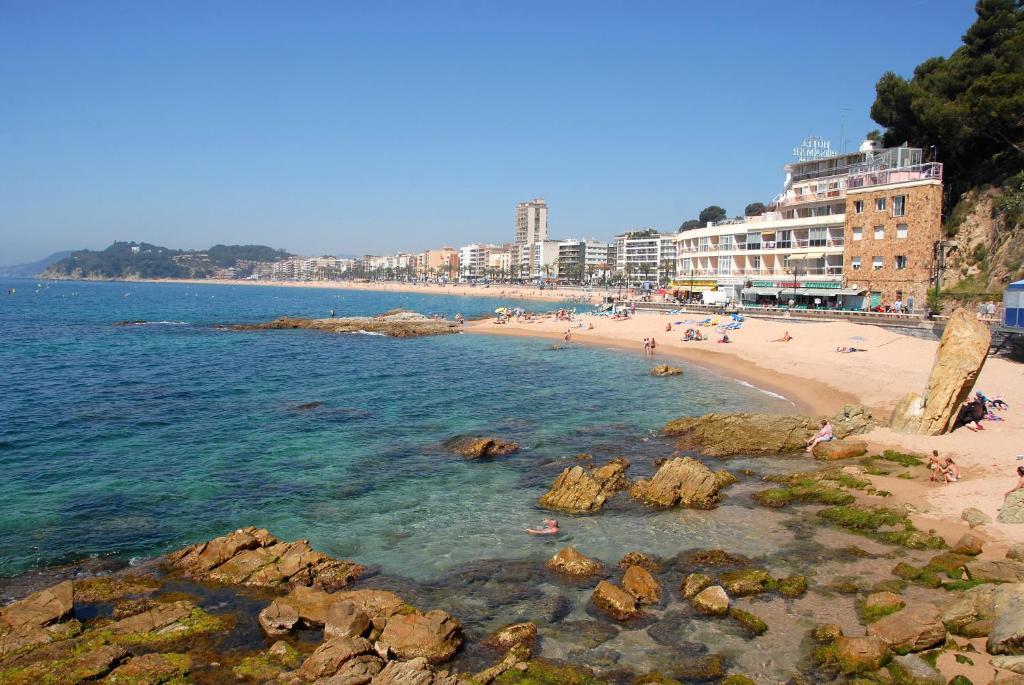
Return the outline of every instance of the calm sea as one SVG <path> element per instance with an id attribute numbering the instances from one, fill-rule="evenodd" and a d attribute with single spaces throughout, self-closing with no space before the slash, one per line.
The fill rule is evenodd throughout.
<path id="1" fill-rule="evenodd" d="M 286 539 L 308 538 L 316 548 L 413 578 L 427 579 L 473 559 L 550 556 L 552 543 L 524 536 L 521 529 L 545 515 L 534 504 L 556 474 L 580 452 L 601 459 L 624 453 L 642 469 L 672 449 L 656 432 L 667 419 L 686 414 L 747 409 L 783 409 L 788 404 L 709 371 L 689 366 L 682 378 L 650 378 L 651 362 L 638 354 L 579 346 L 553 350 L 549 341 L 466 335 L 400 340 L 368 335 L 334 335 L 305 331 L 230 332 L 215 324 L 267 320 L 282 315 L 310 316 L 375 314 L 394 308 L 472 316 L 509 303 L 500 299 L 245 286 L 18 281 L 0 281 L 0 576 L 95 555 L 125 558 L 150 556 L 245 525 L 263 526 Z M 714 512 L 645 512 L 623 505 L 597 517 L 565 518 L 566 537 L 594 554 L 617 555 L 623 543 L 655 553 L 725 537 L 758 554 L 764 530 L 737 525 L 727 506 Z M 462 432 L 492 434 L 520 441 L 527 449 L 516 456 L 484 463 L 468 462 L 443 450 L 442 441 Z M 138 318 L 149 324 L 119 327 L 114 322 Z M 532 308 L 549 309 L 559 305 L 537 302 Z"/>

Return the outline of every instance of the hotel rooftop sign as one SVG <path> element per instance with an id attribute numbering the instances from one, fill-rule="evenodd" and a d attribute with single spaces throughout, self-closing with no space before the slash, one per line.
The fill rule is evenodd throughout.
<path id="1" fill-rule="evenodd" d="M 831 149 L 831 141 L 817 136 L 812 135 L 804 139 L 801 144 L 793 149 L 793 155 L 800 161 L 807 161 L 830 158 L 839 154 Z"/>

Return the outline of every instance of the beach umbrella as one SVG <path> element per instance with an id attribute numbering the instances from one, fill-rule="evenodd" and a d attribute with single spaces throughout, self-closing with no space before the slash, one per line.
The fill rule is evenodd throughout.
<path id="1" fill-rule="evenodd" d="M 505 313 L 506 309 L 505 307 L 500 307 L 495 310 L 496 315 L 497 314 L 501 314 Z"/>

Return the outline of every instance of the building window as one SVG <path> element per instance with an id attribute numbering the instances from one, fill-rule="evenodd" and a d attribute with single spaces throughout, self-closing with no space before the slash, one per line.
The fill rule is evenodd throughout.
<path id="1" fill-rule="evenodd" d="M 885 238 L 884 231 L 884 226 L 880 225 L 874 227 L 874 239 L 881 240 Z"/>
<path id="2" fill-rule="evenodd" d="M 901 216 L 905 216 L 906 199 L 905 195 L 893 196 L 893 216 L 897 217 Z"/>
<path id="3" fill-rule="evenodd" d="M 851 266 L 853 270 L 859 270 L 861 267 L 861 257 L 859 256 L 852 257 Z"/>
<path id="4" fill-rule="evenodd" d="M 863 200 L 858 200 L 854 202 L 854 210 L 856 214 L 861 214 L 864 210 L 864 204 Z"/>
<path id="5" fill-rule="evenodd" d="M 761 268 L 761 255 L 754 255 L 751 260 L 752 268 L 759 271 Z"/>
<path id="6" fill-rule="evenodd" d="M 852 241 L 861 241 L 863 236 L 863 227 L 854 227 L 852 230 Z"/>
<path id="7" fill-rule="evenodd" d="M 876 211 L 884 211 L 886 208 L 886 198 L 882 197 L 876 199 Z"/>
<path id="8" fill-rule="evenodd" d="M 874 256 L 872 259 L 872 270 L 881 270 L 884 265 L 884 260 L 882 256 Z"/>
<path id="9" fill-rule="evenodd" d="M 828 232 L 827 228 L 809 228 L 808 242 L 809 246 L 816 247 L 823 247 L 827 245 Z"/>
<path id="10" fill-rule="evenodd" d="M 907 265 L 907 257 L 904 255 L 899 255 L 895 257 L 895 264 L 897 270 L 901 270 L 906 269 Z"/>
<path id="11" fill-rule="evenodd" d="M 907 238 L 908 232 L 908 224 L 897 224 L 896 237 L 899 239 L 903 239 Z"/>

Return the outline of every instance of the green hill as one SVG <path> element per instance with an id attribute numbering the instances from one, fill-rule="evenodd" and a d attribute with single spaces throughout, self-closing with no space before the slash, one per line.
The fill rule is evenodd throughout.
<path id="1" fill-rule="evenodd" d="M 216 269 L 235 267 L 241 262 L 273 262 L 292 256 L 285 251 L 258 245 L 217 245 L 205 251 L 175 250 L 147 243 L 125 242 L 115 242 L 103 251 L 79 250 L 53 264 L 42 274 L 46 278 L 114 279 L 204 278 L 212 276 Z"/>

